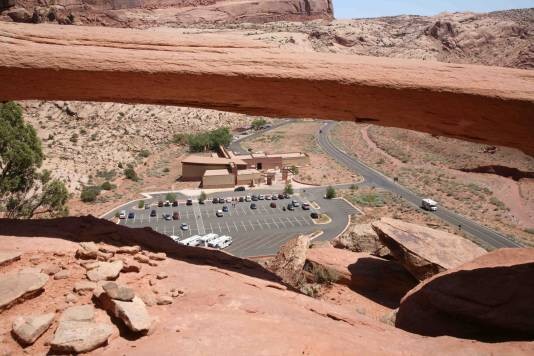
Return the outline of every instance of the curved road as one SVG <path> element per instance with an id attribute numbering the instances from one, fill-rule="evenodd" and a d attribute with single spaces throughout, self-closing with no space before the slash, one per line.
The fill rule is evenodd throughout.
<path id="1" fill-rule="evenodd" d="M 324 151 L 336 160 L 350 169 L 363 176 L 365 180 L 365 184 L 382 188 L 400 196 L 418 208 L 423 198 L 396 183 L 392 180 L 366 165 L 357 159 L 335 146 L 330 139 L 329 134 L 336 122 L 328 122 L 322 128 L 318 135 L 318 142 Z M 431 213 L 453 226 L 460 226 L 466 232 L 485 244 L 494 248 L 515 247 L 522 247 L 520 244 L 492 230 L 464 217 L 442 207 L 439 207 L 438 211 Z"/>

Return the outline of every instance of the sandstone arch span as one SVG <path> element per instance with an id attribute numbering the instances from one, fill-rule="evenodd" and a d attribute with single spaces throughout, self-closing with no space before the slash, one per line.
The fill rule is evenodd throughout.
<path id="1" fill-rule="evenodd" d="M 32 25 L 3 23 L 0 29 L 0 100 L 21 100 L 25 99 L 111 101 L 130 103 L 149 103 L 190 106 L 269 116 L 364 121 L 475 141 L 519 148 L 529 154 L 534 154 L 534 71 L 524 70 L 368 57 L 292 52 L 275 48 L 241 34 L 183 34 L 177 30 L 163 28 L 146 30 L 48 25 Z"/>

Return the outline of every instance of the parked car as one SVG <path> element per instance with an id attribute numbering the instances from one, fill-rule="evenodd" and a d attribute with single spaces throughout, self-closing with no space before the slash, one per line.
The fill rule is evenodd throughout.
<path id="1" fill-rule="evenodd" d="M 312 219 L 317 219 L 319 218 L 319 214 L 316 212 L 312 212 L 310 215 Z"/>
<path id="2" fill-rule="evenodd" d="M 245 200 L 246 199 L 242 196 L 240 196 L 238 201 L 240 202 L 244 202 Z"/>
<path id="3" fill-rule="evenodd" d="M 278 200 L 278 196 L 275 194 L 272 195 L 272 200 Z"/>
<path id="4" fill-rule="evenodd" d="M 298 201 L 294 200 L 293 199 L 292 204 L 294 207 L 299 207 L 300 205 L 300 203 Z"/>
<path id="5" fill-rule="evenodd" d="M 284 193 L 284 199 L 289 199 L 290 197 L 290 195 L 286 193 L 285 195 Z"/>
<path id="6" fill-rule="evenodd" d="M 226 203 L 231 203 L 232 201 L 232 197 L 227 197 L 226 199 Z"/>
<path id="7" fill-rule="evenodd" d="M 158 207 L 163 207 L 164 204 L 163 201 L 159 200 L 161 201 L 158 201 Z"/>
<path id="8" fill-rule="evenodd" d="M 193 205 L 193 200 L 189 198 L 188 200 L 187 198 L 186 205 L 189 206 Z"/>
<path id="9" fill-rule="evenodd" d="M 189 228 L 189 227 L 187 223 L 182 223 L 180 226 L 181 230 L 185 231 L 190 229 Z"/>
<path id="10" fill-rule="evenodd" d="M 125 210 L 121 210 L 123 211 L 120 211 L 119 215 L 119 219 L 126 219 L 127 215 Z"/>
<path id="11" fill-rule="evenodd" d="M 246 190 L 247 189 L 243 186 L 238 186 L 240 187 L 237 187 L 233 190 L 236 192 L 241 192 Z"/>
<path id="12" fill-rule="evenodd" d="M 258 208 L 257 207 L 256 203 L 252 203 L 250 206 L 250 208 L 254 210 Z"/>
<path id="13" fill-rule="evenodd" d="M 212 201 L 213 204 L 217 204 L 218 202 L 218 198 L 213 198 Z"/>
<path id="14" fill-rule="evenodd" d="M 150 205 L 149 204 L 145 204 L 144 207 L 145 210 L 149 210 L 150 209 Z"/>
<path id="15" fill-rule="evenodd" d="M 217 209 L 216 216 L 219 217 L 223 217 L 223 211 L 219 209 L 218 211 Z"/>
<path id="16" fill-rule="evenodd" d="M 135 218 L 135 213 L 133 212 L 129 212 L 128 215 L 128 219 L 132 219 Z"/>
<path id="17" fill-rule="evenodd" d="M 172 219 L 175 220 L 179 220 L 180 218 L 179 212 L 173 212 Z"/>
<path id="18" fill-rule="evenodd" d="M 221 197 L 219 197 L 218 202 L 221 204 L 225 202 L 225 198 Z"/>
<path id="19" fill-rule="evenodd" d="M 171 214 L 165 213 L 164 215 L 163 213 L 163 218 L 168 221 L 171 220 L 172 220 L 172 218 Z"/>
<path id="20" fill-rule="evenodd" d="M 251 200 L 254 201 L 258 201 L 258 196 L 254 195 L 253 194 Z"/>
<path id="21" fill-rule="evenodd" d="M 302 209 L 305 210 L 310 210 L 310 204 L 307 203 L 303 203 L 302 205 Z"/>
<path id="22" fill-rule="evenodd" d="M 281 200 L 285 198 L 284 196 L 285 195 L 281 193 L 279 194 L 278 195 L 278 199 L 280 199 Z"/>
<path id="23" fill-rule="evenodd" d="M 199 199 L 198 202 L 200 205 L 204 205 L 205 204 L 205 200 L 203 199 Z"/>
<path id="24" fill-rule="evenodd" d="M 251 196 L 249 196 L 247 195 L 245 199 L 246 202 L 251 202 L 252 200 Z"/>
<path id="25" fill-rule="evenodd" d="M 274 202 L 271 202 L 270 205 L 271 208 L 276 208 L 277 206 L 278 205 Z"/>
<path id="26" fill-rule="evenodd" d="M 164 202 L 164 206 L 166 207 L 169 207 L 171 204 L 169 200 L 167 200 Z"/>
<path id="27" fill-rule="evenodd" d="M 175 200 L 172 202 L 172 206 L 175 207 L 179 206 L 178 205 L 178 201 L 176 200 Z"/>
<path id="28" fill-rule="evenodd" d="M 268 194 L 270 195 L 265 195 L 265 200 L 272 200 L 272 195 Z"/>
<path id="29" fill-rule="evenodd" d="M 258 198 L 258 200 L 264 200 L 265 198 L 265 196 L 263 195 L 259 195 Z"/>
<path id="30" fill-rule="evenodd" d="M 287 209 L 291 211 L 295 210 L 294 209 L 293 203 L 292 205 L 291 203 L 287 205 Z"/>
<path id="31" fill-rule="evenodd" d="M 226 206 L 223 206 L 222 211 L 224 212 L 228 212 L 229 210 L 228 206 L 224 205 Z"/>
<path id="32" fill-rule="evenodd" d="M 151 209 L 150 216 L 151 217 L 156 217 L 157 215 L 157 213 L 155 209 L 153 209 L 152 211 Z"/>

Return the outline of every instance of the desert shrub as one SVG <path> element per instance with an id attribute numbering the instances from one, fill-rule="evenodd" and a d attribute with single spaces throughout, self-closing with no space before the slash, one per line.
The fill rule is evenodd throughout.
<path id="1" fill-rule="evenodd" d="M 101 188 L 97 186 L 84 186 L 82 189 L 81 195 L 80 197 L 81 201 L 86 202 L 94 202 L 100 193 L 101 192 Z"/>
<path id="2" fill-rule="evenodd" d="M 102 178 L 108 181 L 113 179 L 116 175 L 116 171 L 114 170 L 108 170 L 110 171 L 104 170 L 99 170 L 96 172 L 96 176 L 100 178 Z"/>
<path id="3" fill-rule="evenodd" d="M 128 165 L 128 167 L 124 170 L 124 174 L 126 178 L 131 180 L 134 181 L 138 181 L 139 179 L 139 178 L 132 165 Z"/>
<path id="4" fill-rule="evenodd" d="M 380 194 L 374 193 L 364 193 L 366 194 L 361 194 L 356 196 L 351 199 L 354 203 L 365 206 L 374 207 L 381 207 L 385 205 L 385 203 L 384 199 Z"/>
<path id="5" fill-rule="evenodd" d="M 206 193 L 203 191 L 202 190 L 199 196 L 199 201 L 205 201 L 207 197 Z"/>
<path id="6" fill-rule="evenodd" d="M 328 186 L 326 190 L 326 198 L 328 199 L 332 199 L 336 197 L 336 190 L 332 186 Z"/>
<path id="7" fill-rule="evenodd" d="M 285 187 L 284 189 L 284 193 L 290 195 L 294 193 L 294 191 L 291 183 L 288 183 Z"/>
<path id="8" fill-rule="evenodd" d="M 527 233 L 532 234 L 534 234 L 534 228 L 526 228 L 524 231 Z"/>
<path id="9" fill-rule="evenodd" d="M 146 149 L 144 149 L 139 152 L 139 156 L 143 158 L 146 158 L 150 156 L 150 151 Z"/>
<path id="10" fill-rule="evenodd" d="M 509 210 L 504 203 L 495 197 L 491 197 L 490 199 L 490 203 L 494 205 L 498 208 L 502 210 Z"/>
<path id="11" fill-rule="evenodd" d="M 260 129 L 263 126 L 267 124 L 267 121 L 265 119 L 261 118 L 256 118 L 258 119 L 253 120 L 251 124 L 252 128 L 254 128 L 256 130 Z"/>
<path id="12" fill-rule="evenodd" d="M 188 135 L 181 133 L 177 133 L 173 135 L 172 139 L 172 143 L 176 144 L 183 145 L 187 144 L 188 140 Z"/>
<path id="13" fill-rule="evenodd" d="M 116 188 L 116 185 L 113 184 L 108 181 L 106 181 L 100 185 L 102 190 L 108 190 L 106 191 L 112 190 Z"/>
<path id="14" fill-rule="evenodd" d="M 315 282 L 321 284 L 330 284 L 334 283 L 339 280 L 339 274 L 335 271 L 330 269 L 323 266 L 313 264 L 311 268 L 311 273 Z"/>
<path id="15" fill-rule="evenodd" d="M 169 173 L 170 171 L 171 170 L 167 167 L 166 166 L 163 170 L 164 173 Z"/>
<path id="16" fill-rule="evenodd" d="M 78 135 L 79 134 L 76 133 L 72 134 L 72 135 L 69 140 L 73 143 L 77 143 L 78 141 Z"/>
<path id="17" fill-rule="evenodd" d="M 138 203 L 138 208 L 142 209 L 142 207 L 143 209 L 145 204 L 144 200 L 140 200 Z"/>

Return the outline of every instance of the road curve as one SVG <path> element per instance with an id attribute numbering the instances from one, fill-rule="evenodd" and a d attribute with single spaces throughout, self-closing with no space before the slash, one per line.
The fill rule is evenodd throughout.
<path id="1" fill-rule="evenodd" d="M 365 184 L 381 188 L 389 191 L 403 198 L 413 205 L 419 207 L 423 198 L 396 183 L 391 179 L 366 165 L 362 162 L 335 146 L 330 139 L 330 132 L 336 124 L 335 122 L 327 122 L 321 129 L 318 134 L 317 140 L 322 149 L 335 160 L 364 177 Z M 431 213 L 446 222 L 454 226 L 461 226 L 462 230 L 481 242 L 494 248 L 519 247 L 523 247 L 522 245 L 492 230 L 462 216 L 444 208 L 440 207 L 437 211 Z"/>

